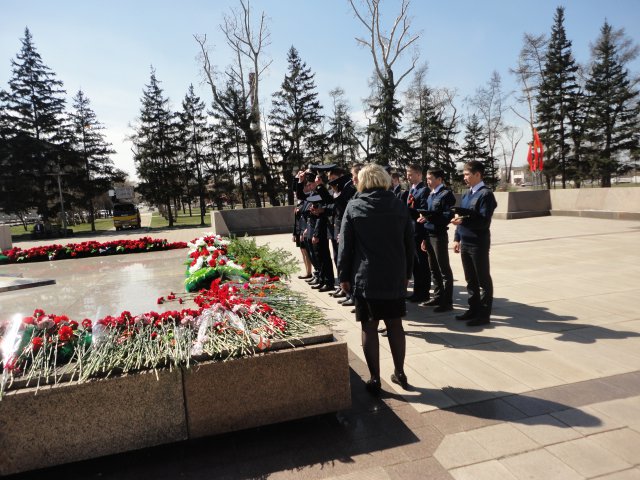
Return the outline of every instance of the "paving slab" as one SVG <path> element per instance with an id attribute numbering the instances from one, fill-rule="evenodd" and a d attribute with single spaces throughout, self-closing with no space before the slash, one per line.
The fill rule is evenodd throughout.
<path id="1" fill-rule="evenodd" d="M 328 294 L 309 289 L 304 281 L 292 278 L 290 287 L 303 292 L 331 318 L 335 335 L 349 345 L 352 408 L 337 415 L 204 439 L 200 442 L 109 457 L 79 466 L 60 467 L 53 473 L 94 472 L 105 478 L 135 478 L 140 470 L 159 477 L 206 477 L 214 468 L 220 478 L 425 478 L 423 472 L 432 472 L 434 478 L 580 478 L 599 473 L 606 478 L 638 478 L 640 458 L 634 441 L 640 433 L 640 316 L 636 301 L 640 294 L 640 264 L 636 248 L 640 241 L 640 221 L 551 216 L 509 221 L 497 220 L 492 223 L 491 265 L 495 291 L 494 320 L 489 328 L 470 328 L 452 317 L 465 310 L 467 298 L 459 255 L 450 254 L 454 278 L 454 312 L 435 315 L 431 309 L 409 304 L 404 324 L 407 335 L 406 369 L 411 387 L 407 392 L 386 381 L 393 369 L 387 342 L 380 342 L 384 395 L 374 400 L 363 390 L 366 373 L 359 329 L 350 308 L 340 306 Z M 184 251 L 168 251 L 117 257 L 0 266 L 0 274 L 21 274 L 29 278 L 55 278 L 58 284 L 23 292 L 5 292 L 0 299 L 0 317 L 37 308 L 89 318 L 130 309 L 133 313 L 173 307 L 154 303 L 157 297 L 181 290 Z M 196 228 L 143 232 L 154 237 L 188 241 L 208 231 Z M 258 242 L 285 249 L 301 258 L 289 234 L 256 237 Z M 607 455 L 605 463 L 592 466 L 581 463 L 583 455 Z M 103 239 L 140 238 L 139 232 L 111 232 Z M 265 454 L 247 459 L 244 446 L 251 439 L 252 450 Z M 461 444 L 474 446 L 473 452 L 455 456 Z M 22 248 L 47 242 L 20 242 Z M 382 435 L 386 428 L 394 435 Z"/>

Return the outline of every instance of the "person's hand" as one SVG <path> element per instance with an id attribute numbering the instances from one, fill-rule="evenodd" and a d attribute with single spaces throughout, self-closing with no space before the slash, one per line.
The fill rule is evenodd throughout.
<path id="1" fill-rule="evenodd" d="M 422 251 L 426 252 L 427 250 L 426 244 L 426 240 L 422 240 L 421 245 L 420 247 Z"/>
<path id="2" fill-rule="evenodd" d="M 459 225 L 462 223 L 463 219 L 463 218 L 457 215 L 449 222 L 454 225 Z"/>
<path id="3" fill-rule="evenodd" d="M 351 287 L 350 282 L 340 282 L 340 286 L 342 290 L 346 293 L 348 293 L 351 291 Z"/>
<path id="4" fill-rule="evenodd" d="M 320 241 L 318 237 L 317 236 L 313 236 L 315 237 L 312 237 L 312 244 L 314 244 L 314 245 L 319 243 Z"/>
<path id="5" fill-rule="evenodd" d="M 427 222 L 427 218 L 424 215 L 420 214 L 420 215 L 416 221 L 419 223 L 423 224 Z"/>
<path id="6" fill-rule="evenodd" d="M 454 241 L 453 244 L 453 250 L 456 254 L 460 253 L 460 242 L 458 241 Z"/>
<path id="7" fill-rule="evenodd" d="M 298 181 L 299 183 L 303 183 L 304 182 L 305 172 L 303 171 L 299 171 L 297 174 Z"/>

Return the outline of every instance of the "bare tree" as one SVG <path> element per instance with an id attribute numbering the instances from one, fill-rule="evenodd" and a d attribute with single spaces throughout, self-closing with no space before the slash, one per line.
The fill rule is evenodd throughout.
<path id="1" fill-rule="evenodd" d="M 266 192 L 272 205 L 281 205 L 276 193 L 270 167 L 264 154 L 259 97 L 260 78 L 271 62 L 263 62 L 262 58 L 263 48 L 269 45 L 270 35 L 266 27 L 266 16 L 263 11 L 255 27 L 252 18 L 249 0 L 240 0 L 240 10 L 231 9 L 231 14 L 225 16 L 220 28 L 225 36 L 227 45 L 232 49 L 235 59 L 225 72 L 227 83 L 232 85 L 242 95 L 246 108 L 241 116 L 230 108 L 220 93 L 217 77 L 210 59 L 205 35 L 193 35 L 201 49 L 201 59 L 206 81 L 212 90 L 214 102 L 243 133 L 246 139 L 249 160 L 253 166 L 260 169 Z M 254 192 L 257 206 L 260 206 L 259 192 Z"/>
<path id="2" fill-rule="evenodd" d="M 536 124 L 535 99 L 542 76 L 544 57 L 547 43 L 547 39 L 544 34 L 536 36 L 525 32 L 523 42 L 523 46 L 519 54 L 517 67 L 509 71 L 516 76 L 521 86 L 522 95 L 516 99 L 521 103 L 526 103 L 528 111 L 528 118 L 521 114 L 516 109 L 512 107 L 513 112 L 528 123 L 530 127 L 532 138 L 534 129 Z"/>
<path id="3" fill-rule="evenodd" d="M 348 0 L 358 20 L 364 25 L 368 32 L 368 38 L 362 37 L 355 37 L 358 43 L 370 49 L 374 63 L 376 72 L 381 81 L 386 80 L 395 63 L 404 51 L 416 42 L 420 36 L 410 34 L 411 20 L 408 15 L 410 0 L 403 0 L 400 12 L 396 18 L 389 33 L 385 32 L 380 25 L 381 16 L 379 8 L 381 0 L 365 0 L 367 11 L 363 13 L 355 4 L 353 0 Z M 395 89 L 407 75 L 414 69 L 418 59 L 418 54 L 415 50 L 412 56 L 411 65 L 398 79 L 393 85 Z"/>
<path id="4" fill-rule="evenodd" d="M 415 67 L 419 56 L 416 43 L 420 36 L 411 34 L 411 20 L 408 14 L 410 0 L 403 0 L 400 8 L 400 12 L 396 17 L 388 33 L 381 24 L 380 0 L 364 0 L 358 7 L 354 0 L 348 0 L 356 17 L 365 27 L 368 35 L 361 37 L 356 37 L 356 41 L 361 45 L 369 49 L 372 56 L 376 75 L 380 86 L 378 96 L 376 120 L 376 129 L 377 133 L 374 138 L 378 163 L 387 164 L 393 155 L 392 144 L 399 128 L 401 110 L 396 107 L 395 92 L 400 83 Z M 409 48 L 413 48 L 410 65 L 399 76 L 395 76 L 393 69 L 395 64 Z"/>
<path id="5" fill-rule="evenodd" d="M 496 145 L 504 129 L 503 118 L 505 112 L 507 108 L 507 103 L 508 95 L 503 93 L 501 78 L 498 72 L 494 71 L 487 85 L 477 89 L 475 96 L 469 100 L 470 104 L 477 109 L 479 116 L 483 120 L 490 157 L 495 159 Z"/>
<path id="6" fill-rule="evenodd" d="M 511 180 L 511 174 L 516 151 L 518 145 L 522 139 L 524 134 L 522 130 L 513 126 L 506 126 L 503 131 L 503 134 L 499 140 L 504 164 L 505 174 L 502 180 L 505 184 L 509 184 Z"/>

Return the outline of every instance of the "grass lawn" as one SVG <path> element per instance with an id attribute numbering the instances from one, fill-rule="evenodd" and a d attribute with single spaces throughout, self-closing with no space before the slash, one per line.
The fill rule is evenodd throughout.
<path id="1" fill-rule="evenodd" d="M 28 240 L 32 240 L 32 234 L 34 227 L 33 223 L 32 225 L 28 225 L 28 231 L 25 231 L 23 225 L 13 226 L 11 228 L 12 241 Z M 114 229 L 113 219 L 111 218 L 95 219 L 96 234 Z M 91 232 L 91 223 L 83 223 L 67 227 L 73 230 L 74 234 Z M 65 243 L 72 242 L 71 237 L 65 237 Z M 60 240 L 55 238 L 51 238 L 51 240 Z"/>
<path id="2" fill-rule="evenodd" d="M 189 216 L 189 212 L 184 213 L 180 210 L 177 218 L 174 218 L 174 228 L 189 227 L 195 227 L 200 226 L 200 208 L 192 208 L 192 216 Z M 154 211 L 152 216 L 151 229 L 160 228 L 168 228 L 168 220 L 164 218 L 156 211 Z M 206 212 L 204 219 L 206 226 L 210 228 L 211 224 L 210 214 Z"/>

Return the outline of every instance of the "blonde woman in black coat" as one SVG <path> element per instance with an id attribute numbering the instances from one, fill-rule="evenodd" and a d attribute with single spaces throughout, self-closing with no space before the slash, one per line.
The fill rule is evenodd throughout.
<path id="1" fill-rule="evenodd" d="M 395 370 L 390 379 L 406 389 L 408 385 L 404 369 L 406 342 L 401 319 L 406 313 L 405 295 L 408 281 L 412 274 L 415 244 L 412 225 L 407 206 L 390 191 L 391 177 L 380 165 L 368 164 L 358 174 L 358 192 L 347 206 L 341 226 L 338 260 L 339 280 L 344 291 L 351 290 L 355 301 L 356 319 L 361 322 L 363 350 L 371 376 L 366 388 L 372 393 L 377 394 L 381 391 L 378 326 L 380 319 L 385 322 Z"/>

